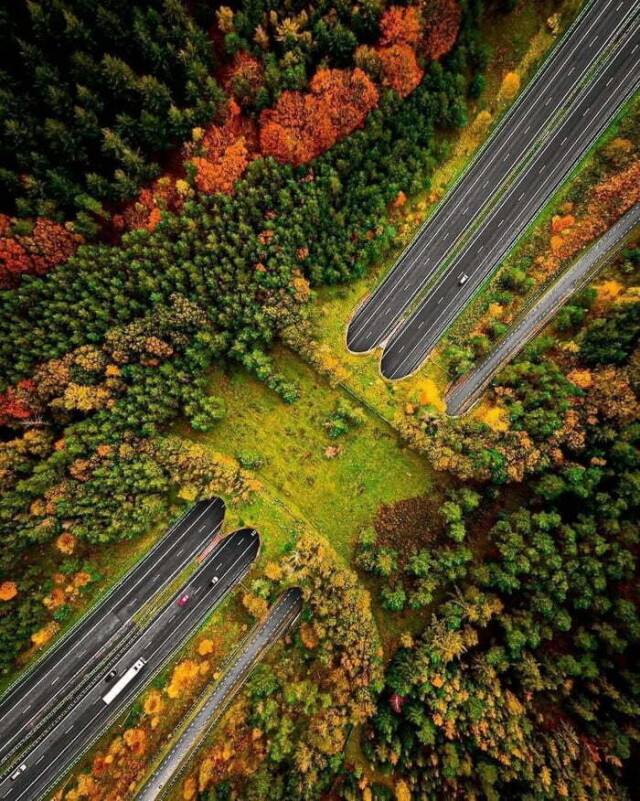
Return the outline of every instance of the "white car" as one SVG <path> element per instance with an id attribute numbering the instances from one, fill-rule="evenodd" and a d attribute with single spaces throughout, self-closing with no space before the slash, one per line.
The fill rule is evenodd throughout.
<path id="1" fill-rule="evenodd" d="M 15 780 L 27 769 L 27 765 L 24 763 L 18 767 L 11 775 L 11 781 Z"/>
<path id="2" fill-rule="evenodd" d="M 459 285 L 461 286 L 465 284 L 469 278 L 469 274 L 464 273 L 459 279 Z"/>

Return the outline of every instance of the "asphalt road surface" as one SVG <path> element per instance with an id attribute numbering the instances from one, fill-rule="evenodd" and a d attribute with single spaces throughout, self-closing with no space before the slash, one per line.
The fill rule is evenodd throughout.
<path id="1" fill-rule="evenodd" d="M 137 801 L 154 801 L 166 793 L 189 762 L 190 757 L 208 732 L 213 727 L 235 693 L 243 684 L 257 661 L 264 653 L 295 621 L 302 611 L 302 590 L 296 586 L 285 591 L 270 610 L 267 617 L 253 632 L 220 681 L 184 731 L 176 740 L 172 748 L 136 797 Z"/>
<path id="2" fill-rule="evenodd" d="M 608 55 L 607 62 L 594 81 L 584 89 L 561 124 L 527 164 L 498 203 L 494 206 L 478 229 L 455 257 L 409 318 L 396 329 L 385 346 L 381 362 L 381 372 L 386 378 L 395 379 L 406 377 L 418 369 L 448 328 L 465 307 L 476 291 L 491 274 L 560 186 L 624 104 L 640 86 L 640 14 L 636 16 Z"/>
<path id="3" fill-rule="evenodd" d="M 71 708 L 55 721 L 11 768 L 0 784 L 0 799 L 12 801 L 35 801 L 50 792 L 72 766 L 167 663 L 174 653 L 203 621 L 215 606 L 246 573 L 259 552 L 260 543 L 258 533 L 253 529 L 244 528 L 224 538 L 209 554 L 186 584 L 174 594 L 148 625 L 140 630 L 138 636 L 107 663 L 103 671 Z M 135 677 L 109 705 L 102 698 L 139 658 L 146 659 L 146 663 Z M 190 597 L 185 606 L 176 603 L 186 592 Z M 108 682 L 105 675 L 113 669 L 117 670 L 117 676 Z"/>
<path id="4" fill-rule="evenodd" d="M 557 45 L 458 181 L 420 231 L 378 288 L 356 311 L 347 329 L 347 346 L 353 353 L 369 352 L 387 339 L 403 315 L 420 297 L 429 283 L 466 239 L 510 184 L 526 161 L 559 124 L 563 113 L 608 49 L 628 27 L 640 4 L 637 0 L 597 0 L 588 4 Z"/>
<path id="5" fill-rule="evenodd" d="M 519 352 L 531 338 L 537 334 L 552 318 L 563 304 L 590 281 L 598 270 L 606 264 L 624 244 L 626 238 L 640 222 L 640 203 L 638 203 L 601 237 L 572 265 L 561 275 L 535 300 L 534 304 L 518 317 L 494 349 L 477 368 L 459 380 L 451 387 L 446 396 L 447 413 L 452 416 L 459 416 L 470 410 L 499 370 Z"/>
<path id="6" fill-rule="evenodd" d="M 11 754 L 35 736 L 45 717 L 63 701 L 67 701 L 77 689 L 83 677 L 90 673 L 131 628 L 133 616 L 160 590 L 174 579 L 220 530 L 225 514 L 225 504 L 219 497 L 198 503 L 189 510 L 109 592 L 79 623 L 36 663 L 32 669 L 6 692 L 0 701 L 0 765 Z"/>

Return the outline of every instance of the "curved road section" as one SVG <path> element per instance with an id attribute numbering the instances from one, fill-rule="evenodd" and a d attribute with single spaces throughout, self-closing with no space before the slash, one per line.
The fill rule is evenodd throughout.
<path id="1" fill-rule="evenodd" d="M 265 620 L 254 629 L 214 690 L 199 707 L 197 711 L 148 781 L 136 797 L 138 801 L 153 801 L 163 796 L 176 781 L 189 762 L 189 758 L 217 721 L 231 699 L 247 678 L 257 661 L 266 651 L 298 618 L 302 610 L 302 589 L 293 586 L 284 592 L 270 610 Z"/>
<path id="2" fill-rule="evenodd" d="M 545 327 L 563 304 L 590 281 L 593 277 L 622 247 L 626 238 L 640 222 L 640 202 L 630 210 L 537 298 L 533 305 L 517 319 L 504 337 L 500 340 L 495 348 L 477 368 L 454 384 L 446 395 L 447 413 L 452 416 L 458 416 L 468 412 L 478 400 L 497 372 L 521 350 L 529 340 Z"/>
<path id="3" fill-rule="evenodd" d="M 104 670 L 70 709 L 56 719 L 31 747 L 11 768 L 0 783 L 0 798 L 4 801 L 34 801 L 47 795 L 82 755 L 120 715 L 167 663 L 175 652 L 249 570 L 259 551 L 260 542 L 257 530 L 244 528 L 230 534 L 213 549 L 185 585 L 172 596 L 153 620 L 106 665 Z"/>
<path id="4" fill-rule="evenodd" d="M 394 332 L 384 349 L 380 367 L 383 377 L 396 380 L 410 375 L 417 370 L 478 289 L 491 274 L 619 111 L 640 85 L 640 15 L 636 14 L 633 21 L 609 52 L 605 65 L 594 80 L 584 89 L 554 133 L 537 152 L 462 249 L 447 266 L 439 280 L 408 319 Z"/>
<path id="5" fill-rule="evenodd" d="M 428 284 L 499 199 L 524 164 L 560 123 L 564 112 L 607 51 L 629 26 L 638 8 L 638 0 L 592 0 L 585 7 L 462 175 L 377 289 L 356 311 L 347 329 L 347 346 L 354 354 L 371 351 L 387 339 L 405 312 L 418 300 Z"/>
<path id="6" fill-rule="evenodd" d="M 10 688 L 0 700 L 0 764 L 35 736 L 47 716 L 64 700 L 68 700 L 77 689 L 83 677 L 89 674 L 133 626 L 133 618 L 156 593 L 171 582 L 220 530 L 224 519 L 225 505 L 219 497 L 197 503 L 179 520 L 129 572 L 125 574 L 101 601 L 92 609 L 62 638 L 35 663 L 33 668 Z"/>

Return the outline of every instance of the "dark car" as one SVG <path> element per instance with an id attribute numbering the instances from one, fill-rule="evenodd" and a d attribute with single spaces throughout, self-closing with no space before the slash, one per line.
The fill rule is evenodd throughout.
<path id="1" fill-rule="evenodd" d="M 114 667 L 105 677 L 105 682 L 109 682 L 116 676 L 118 671 Z"/>

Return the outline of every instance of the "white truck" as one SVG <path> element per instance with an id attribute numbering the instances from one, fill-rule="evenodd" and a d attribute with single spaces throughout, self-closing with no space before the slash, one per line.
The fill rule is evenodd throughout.
<path id="1" fill-rule="evenodd" d="M 105 704 L 109 705 L 136 677 L 142 668 L 147 664 L 147 660 L 144 658 L 140 658 L 135 662 L 133 666 L 129 668 L 102 699 Z"/>

